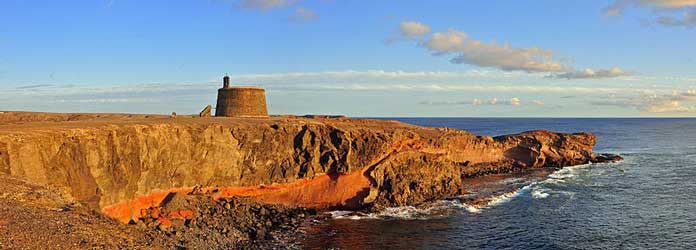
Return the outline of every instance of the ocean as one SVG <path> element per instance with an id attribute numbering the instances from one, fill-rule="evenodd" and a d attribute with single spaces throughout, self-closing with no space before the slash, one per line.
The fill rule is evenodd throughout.
<path id="1" fill-rule="evenodd" d="M 502 195 L 485 207 L 475 208 L 456 201 L 441 201 L 422 207 L 408 207 L 394 208 L 371 214 L 352 215 L 339 211 L 333 213 L 333 219 L 323 222 L 309 230 L 301 245 L 307 249 L 621 249 L 696 249 L 696 119 L 646 119 L 630 118 L 624 119 L 602 118 L 576 119 L 536 118 L 397 118 L 405 122 L 425 126 L 457 128 L 481 135 L 503 135 L 538 129 L 545 129 L 560 132 L 574 132 L 589 131 L 595 133 L 599 139 L 594 152 L 619 154 L 626 159 L 618 163 L 581 165 L 560 170 L 543 179 L 525 178 L 513 178 L 507 181 L 519 186 L 519 191 Z"/>

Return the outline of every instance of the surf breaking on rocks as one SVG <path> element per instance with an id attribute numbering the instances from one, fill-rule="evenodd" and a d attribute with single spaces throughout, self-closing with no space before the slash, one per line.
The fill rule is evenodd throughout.
<path id="1" fill-rule="evenodd" d="M 531 179 L 523 186 L 507 192 L 503 192 L 485 197 L 478 197 L 476 202 L 469 204 L 462 201 L 463 200 L 472 200 L 471 196 L 461 200 L 456 199 L 441 200 L 436 202 L 429 203 L 418 207 L 412 206 L 405 206 L 385 208 L 371 213 L 338 210 L 328 212 L 332 219 L 368 220 L 372 219 L 381 220 L 425 220 L 450 216 L 461 214 L 464 212 L 471 214 L 479 214 L 489 209 L 500 206 L 521 196 L 529 194 L 534 199 L 544 199 L 549 197 L 553 193 L 562 194 L 568 196 L 573 196 L 572 192 L 558 190 L 554 190 L 554 187 L 578 176 L 577 171 L 583 169 L 587 169 L 591 167 L 610 167 L 612 163 L 603 163 L 597 164 L 590 163 L 559 169 L 552 172 L 542 180 L 537 180 Z M 507 184 L 520 182 L 522 179 L 517 176 L 500 180 L 499 183 Z"/>
<path id="2" fill-rule="evenodd" d="M 395 121 L 325 117 L 274 116 L 261 118 L 219 118 L 177 115 L 66 114 L 7 112 L 0 116 L 0 173 L 42 186 L 56 187 L 81 206 L 102 212 L 124 223 L 148 222 L 147 228 L 166 228 L 172 219 L 183 219 L 183 223 L 197 221 L 201 211 L 185 210 L 159 213 L 169 206 L 167 197 L 201 196 L 212 201 L 211 207 L 228 204 L 231 199 L 242 197 L 267 205 L 308 208 L 323 211 L 343 210 L 358 211 L 374 211 L 371 216 L 417 218 L 433 213 L 447 214 L 450 206 L 473 212 L 504 202 L 520 194 L 511 188 L 500 192 L 488 192 L 486 185 L 496 183 L 500 175 L 525 175 L 531 170 L 568 167 L 598 161 L 614 161 L 621 157 L 595 154 L 592 150 L 597 138 L 591 133 L 558 133 L 542 130 L 495 137 L 479 136 L 457 129 L 423 127 Z M 217 230 L 213 228 L 186 227 L 181 230 Z M 466 195 L 491 198 L 484 200 L 470 200 Z M 521 189 L 520 183 L 514 181 L 509 184 Z M 229 210 L 209 210 L 229 214 Z"/>

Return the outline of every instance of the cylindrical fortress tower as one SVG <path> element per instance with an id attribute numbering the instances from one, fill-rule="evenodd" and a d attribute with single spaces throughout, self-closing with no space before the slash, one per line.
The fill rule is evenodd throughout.
<path id="1" fill-rule="evenodd" d="M 265 93 L 264 89 L 260 87 L 241 86 L 231 87 L 230 88 L 229 77 L 226 75 L 223 79 L 223 88 L 218 90 L 218 97 L 216 111 L 216 116 L 223 117 L 268 117 Z"/>

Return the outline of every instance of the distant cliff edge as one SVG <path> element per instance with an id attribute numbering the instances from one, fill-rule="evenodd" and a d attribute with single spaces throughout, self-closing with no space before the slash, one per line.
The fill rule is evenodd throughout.
<path id="1" fill-rule="evenodd" d="M 479 136 L 456 129 L 423 127 L 392 121 L 337 118 L 325 119 L 285 117 L 259 118 L 207 118 L 104 114 L 58 114 L 5 112 L 0 118 L 0 171 L 36 184 L 65 188 L 74 198 L 125 222 L 139 216 L 139 210 L 158 205 L 169 192 L 190 192 L 197 189 L 217 198 L 239 196 L 250 197 L 260 202 L 313 208 L 352 209 L 412 205 L 453 197 L 469 191 L 463 180 L 478 176 L 519 171 L 531 168 L 560 167 L 618 159 L 594 154 L 592 150 L 597 138 L 591 133 L 564 134 L 545 131 L 534 131 L 513 135 L 494 137 Z"/>

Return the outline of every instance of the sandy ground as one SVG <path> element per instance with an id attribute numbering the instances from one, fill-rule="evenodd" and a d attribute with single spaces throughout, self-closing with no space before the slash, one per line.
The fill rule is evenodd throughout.
<path id="1" fill-rule="evenodd" d="M 0 229 L 0 249 L 166 249 L 166 247 L 153 246 L 149 237 L 142 237 L 147 234 L 140 229 L 119 223 L 93 210 L 86 208 L 75 202 L 60 190 L 30 184 L 6 175 L 0 175 Z"/>
<path id="2" fill-rule="evenodd" d="M 272 125 L 279 122 L 287 122 L 304 124 L 311 123 L 329 123 L 349 127 L 370 127 L 386 129 L 397 129 L 401 128 L 418 129 L 425 129 L 422 127 L 396 121 L 384 120 L 321 117 L 309 117 L 285 115 L 281 116 L 273 116 L 266 118 L 243 118 L 221 117 L 198 117 L 198 115 L 180 115 L 176 116 L 162 115 L 132 114 L 102 114 L 80 113 L 53 113 L 0 111 L 0 133 L 7 132 L 26 132 L 52 130 L 60 130 L 95 127 L 110 125 L 139 124 L 158 124 L 162 123 L 193 124 L 204 124 L 217 123 L 223 125 L 243 124 L 248 125 Z M 437 130 L 428 128 L 424 130 Z"/>

